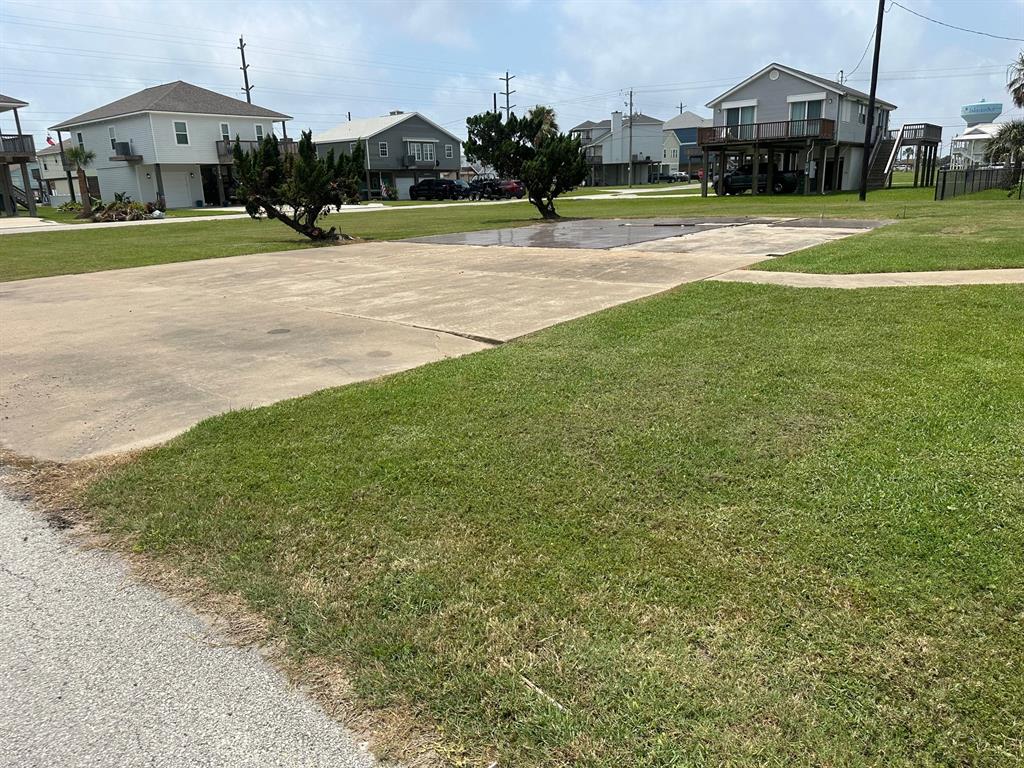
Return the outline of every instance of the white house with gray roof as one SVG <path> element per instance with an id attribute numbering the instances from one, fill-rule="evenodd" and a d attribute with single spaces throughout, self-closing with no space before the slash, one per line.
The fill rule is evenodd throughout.
<path id="1" fill-rule="evenodd" d="M 630 183 L 630 167 L 632 167 L 632 184 L 643 184 L 651 182 L 659 169 L 663 156 L 664 143 L 662 128 L 663 120 L 639 113 L 624 117 L 622 112 L 613 111 L 610 119 L 596 122 L 588 120 L 570 129 L 570 136 L 580 139 L 589 169 L 588 185 L 624 185 Z"/>
<path id="2" fill-rule="evenodd" d="M 312 137 L 321 156 L 334 149 L 335 155 L 342 153 L 349 154 L 360 144 L 364 147 L 367 166 L 368 188 L 374 195 L 384 186 L 395 190 L 399 199 L 409 199 L 409 188 L 422 179 L 458 176 L 461 171 L 461 139 L 417 112 L 405 112 L 396 110 L 385 116 L 349 121 Z"/>
<path id="3" fill-rule="evenodd" d="M 168 207 L 190 207 L 196 205 L 222 205 L 229 202 L 232 186 L 232 145 L 238 139 L 245 149 L 253 146 L 265 136 L 275 134 L 275 123 L 280 123 L 280 137 L 287 141 L 286 124 L 290 116 L 181 81 L 175 81 L 145 89 L 52 126 L 61 143 L 63 132 L 69 134 L 69 142 L 95 152 L 94 167 L 99 196 L 109 201 L 116 193 L 126 193 L 139 202 L 163 200 Z M 286 141 L 285 151 L 295 143 Z"/>

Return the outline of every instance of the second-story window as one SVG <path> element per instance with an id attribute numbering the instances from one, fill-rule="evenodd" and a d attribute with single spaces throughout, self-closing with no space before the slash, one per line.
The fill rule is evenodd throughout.
<path id="1" fill-rule="evenodd" d="M 433 162 L 435 158 L 434 147 L 433 143 L 423 142 L 423 161 Z"/>
<path id="2" fill-rule="evenodd" d="M 230 132 L 230 128 L 229 123 L 223 122 L 225 123 L 220 123 L 220 133 L 223 141 L 227 142 L 231 140 Z"/>
<path id="3" fill-rule="evenodd" d="M 379 157 L 383 158 L 387 158 L 389 155 L 389 149 L 387 141 L 380 141 L 378 144 Z"/>
<path id="4" fill-rule="evenodd" d="M 417 163 L 423 160 L 423 145 L 419 142 L 409 142 L 409 152 L 414 158 Z"/>
<path id="5" fill-rule="evenodd" d="M 80 149 L 85 149 L 84 138 L 82 132 L 77 132 L 76 137 L 77 143 Z"/>
<path id="6" fill-rule="evenodd" d="M 867 105 L 860 103 L 862 104 L 858 104 L 858 122 L 861 124 L 865 124 L 867 115 Z"/>
<path id="7" fill-rule="evenodd" d="M 263 141 L 264 136 L 264 126 L 261 124 L 255 124 L 255 137 L 257 142 Z"/>
<path id="8" fill-rule="evenodd" d="M 453 151 L 453 144 L 445 144 L 445 158 L 449 159 L 453 159 L 454 156 Z"/>
<path id="9" fill-rule="evenodd" d="M 174 121 L 173 126 L 174 127 L 175 139 L 177 145 L 189 145 L 189 139 L 187 125 L 186 121 Z"/>
<path id="10" fill-rule="evenodd" d="M 108 132 L 110 143 L 111 150 L 115 150 L 117 141 L 116 132 L 116 128 L 113 126 L 108 127 Z"/>

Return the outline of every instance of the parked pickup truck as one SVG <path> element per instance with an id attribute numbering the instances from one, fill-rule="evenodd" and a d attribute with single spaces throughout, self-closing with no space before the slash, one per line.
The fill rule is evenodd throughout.
<path id="1" fill-rule="evenodd" d="M 751 165 L 744 165 L 726 173 L 724 177 L 724 184 L 719 185 L 719 178 L 715 176 L 715 189 L 718 194 L 740 194 L 752 188 L 752 182 L 753 170 Z M 781 171 L 776 166 L 773 170 L 773 192 L 777 194 L 795 192 L 801 188 L 803 177 L 803 171 Z M 758 192 L 767 192 L 767 168 L 758 174 Z"/>

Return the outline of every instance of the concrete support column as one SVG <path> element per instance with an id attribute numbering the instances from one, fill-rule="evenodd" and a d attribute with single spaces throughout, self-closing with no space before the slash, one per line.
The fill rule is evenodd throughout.
<path id="1" fill-rule="evenodd" d="M 775 160 L 776 156 L 774 150 L 770 150 L 767 157 L 766 182 L 766 194 L 770 195 L 774 195 L 774 182 Z"/>
<path id="2" fill-rule="evenodd" d="M 33 217 L 37 216 L 36 206 L 27 164 L 23 162 L 19 164 L 22 176 L 29 215 Z"/>
<path id="3" fill-rule="evenodd" d="M 818 153 L 818 159 L 816 171 L 816 185 L 818 193 L 823 195 L 825 192 L 826 166 L 828 145 L 821 142 Z"/>
<path id="4" fill-rule="evenodd" d="M 913 185 L 915 188 L 919 186 L 919 181 L 921 177 L 922 147 L 918 145 L 915 151 L 915 159 L 914 180 Z"/>
<path id="5" fill-rule="evenodd" d="M 837 144 L 833 146 L 834 158 L 832 187 L 832 191 L 837 192 L 841 190 L 842 179 L 840 170 L 841 152 L 840 146 Z"/>
<path id="6" fill-rule="evenodd" d="M 716 187 L 716 192 L 720 195 L 724 195 L 724 179 L 726 164 L 726 152 L 723 148 L 719 155 L 719 166 L 718 170 L 719 176 L 719 181 Z"/>
<path id="7" fill-rule="evenodd" d="M 708 194 L 709 172 L 709 153 L 707 149 L 703 149 L 702 163 L 703 175 L 701 179 L 701 196 L 706 198 Z"/>
<path id="8" fill-rule="evenodd" d="M 758 195 L 760 163 L 760 149 L 755 145 L 752 155 L 752 187 L 751 192 L 754 196 Z"/>
<path id="9" fill-rule="evenodd" d="M 814 143 L 810 142 L 806 151 L 804 154 L 805 161 L 804 190 L 804 195 L 808 195 L 812 192 L 810 171 L 811 171 L 810 159 L 814 154 Z"/>
<path id="10" fill-rule="evenodd" d="M 154 165 L 155 176 L 157 185 L 157 202 L 166 206 L 166 201 L 162 177 L 161 165 L 158 163 Z"/>
<path id="11" fill-rule="evenodd" d="M 17 209 L 13 194 L 13 187 L 10 174 L 9 166 L 6 164 L 0 164 L 0 191 L 3 197 L 3 214 L 6 216 L 17 216 Z"/>
<path id="12" fill-rule="evenodd" d="M 216 172 L 219 201 L 219 205 L 222 206 L 226 205 L 226 199 L 223 175 L 223 166 L 218 164 L 216 167 Z"/>

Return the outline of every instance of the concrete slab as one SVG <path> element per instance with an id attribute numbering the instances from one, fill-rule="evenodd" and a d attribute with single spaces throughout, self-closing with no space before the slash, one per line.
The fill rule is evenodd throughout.
<path id="1" fill-rule="evenodd" d="M 772 219 L 745 217 L 701 217 L 699 218 L 650 219 L 570 220 L 545 223 L 531 226 L 429 236 L 409 239 L 409 242 L 462 245 L 535 247 L 542 248 L 580 248 L 603 249 L 642 244 L 674 236 L 691 234 L 736 225 L 758 223 L 771 223 Z"/>
<path id="2" fill-rule="evenodd" d="M 594 311 L 750 265 L 775 251 L 780 253 L 861 230 L 773 228 L 764 223 L 735 226 L 719 221 L 697 233 L 618 250 L 540 247 L 487 247 L 410 242 L 358 244 L 21 281 L 0 285 L 0 443 L 18 453 L 56 460 L 68 460 L 159 443 L 211 415 L 375 377 L 478 350 Z M 595 237 L 608 243 L 612 224 L 600 223 Z M 679 232 L 680 222 L 660 230 Z"/>

